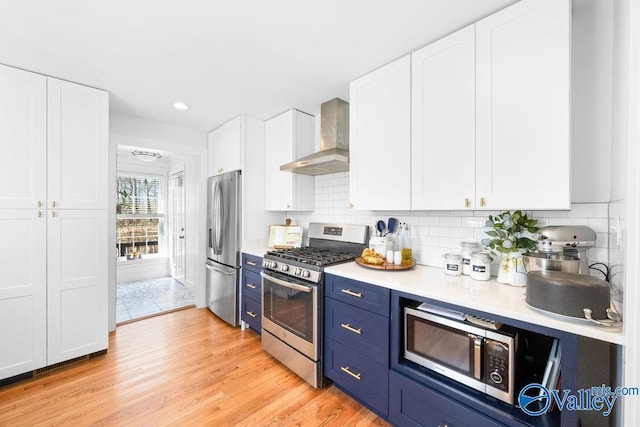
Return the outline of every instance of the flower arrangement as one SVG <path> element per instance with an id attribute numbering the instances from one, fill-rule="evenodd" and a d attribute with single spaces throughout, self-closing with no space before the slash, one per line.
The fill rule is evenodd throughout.
<path id="1" fill-rule="evenodd" d="M 537 242 L 524 234 L 528 232 L 531 237 L 536 238 L 535 234 L 538 230 L 536 219 L 530 218 L 519 210 L 513 212 L 505 211 L 496 216 L 489 215 L 487 220 L 484 226 L 492 228 L 485 233 L 492 238 L 483 238 L 481 242 L 486 248 L 495 252 L 506 253 L 517 251 L 528 252 L 535 249 Z"/>

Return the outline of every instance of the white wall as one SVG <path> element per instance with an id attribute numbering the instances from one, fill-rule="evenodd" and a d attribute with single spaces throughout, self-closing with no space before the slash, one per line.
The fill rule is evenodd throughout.
<path id="1" fill-rule="evenodd" d="M 187 242 L 187 279 L 193 283 L 196 293 L 196 305 L 202 308 L 205 304 L 205 289 L 204 252 L 205 219 L 206 204 L 205 200 L 206 188 L 206 165 L 207 141 L 205 133 L 190 129 L 118 114 L 110 114 L 110 170 L 112 186 L 110 190 L 115 194 L 116 160 L 115 152 L 118 146 L 145 148 L 163 153 L 170 153 L 176 162 L 183 162 L 190 175 L 186 176 L 188 205 L 186 233 L 194 237 Z M 112 224 L 110 243 L 111 260 L 109 274 L 109 320 L 110 330 L 115 330 L 115 290 L 116 278 L 115 245 L 115 196 L 109 219 Z"/>

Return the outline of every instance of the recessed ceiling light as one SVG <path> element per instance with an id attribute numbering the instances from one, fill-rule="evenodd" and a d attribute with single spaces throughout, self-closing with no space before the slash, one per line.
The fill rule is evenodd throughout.
<path id="1" fill-rule="evenodd" d="M 181 110 L 186 110 L 190 108 L 186 103 L 180 102 L 175 102 L 173 105 L 174 108 Z"/>

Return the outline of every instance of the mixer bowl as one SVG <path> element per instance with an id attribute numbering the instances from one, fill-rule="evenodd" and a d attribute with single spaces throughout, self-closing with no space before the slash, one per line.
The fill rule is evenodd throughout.
<path id="1" fill-rule="evenodd" d="M 523 255 L 524 264 L 526 272 L 539 271 L 558 271 L 572 273 L 577 273 L 579 272 L 581 260 L 577 257 L 573 257 L 561 254 L 549 253 L 527 253 Z"/>

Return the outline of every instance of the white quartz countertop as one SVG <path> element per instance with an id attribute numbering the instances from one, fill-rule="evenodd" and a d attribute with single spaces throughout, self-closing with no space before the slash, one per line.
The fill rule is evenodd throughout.
<path id="1" fill-rule="evenodd" d="M 468 308 L 546 327 L 617 344 L 624 345 L 624 336 L 622 328 L 615 329 L 596 325 L 584 320 L 546 314 L 530 307 L 525 302 L 525 288 L 501 284 L 492 279 L 488 281 L 476 281 L 467 276 L 450 276 L 445 274 L 443 269 L 418 265 L 410 270 L 393 271 L 377 270 L 358 265 L 354 261 L 325 268 L 326 273 L 360 281 Z"/>
<path id="2" fill-rule="evenodd" d="M 254 248 L 244 248 L 243 247 L 242 252 L 247 254 L 262 257 L 266 254 L 265 253 L 270 249 L 267 247 L 256 247 Z"/>

